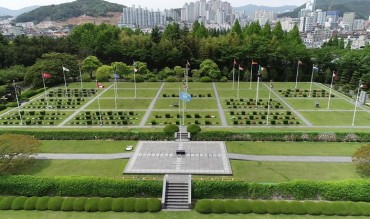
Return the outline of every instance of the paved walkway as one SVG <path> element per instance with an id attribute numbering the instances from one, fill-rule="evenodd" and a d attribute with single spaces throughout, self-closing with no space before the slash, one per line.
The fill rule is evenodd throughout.
<path id="1" fill-rule="evenodd" d="M 226 127 L 228 126 L 226 118 L 224 112 L 218 93 L 215 83 L 213 81 L 213 87 L 215 95 L 215 97 L 217 102 L 218 110 L 222 126 L 222 127 Z"/>
<path id="2" fill-rule="evenodd" d="M 272 89 L 265 83 L 263 83 L 265 87 L 269 90 L 271 90 L 272 93 L 282 102 L 295 114 L 297 115 L 297 117 L 301 119 L 303 123 L 305 123 L 307 126 L 312 127 L 313 125 L 304 117 L 296 110 L 292 107 L 282 98 Z"/>
<path id="3" fill-rule="evenodd" d="M 146 112 L 141 121 L 139 125 L 139 127 L 141 127 L 145 126 L 146 123 L 151 113 L 154 108 L 154 106 L 162 91 L 165 84 L 166 83 L 162 83 L 162 84 L 153 100 L 152 101 L 150 105 L 146 111 Z"/>
<path id="4" fill-rule="evenodd" d="M 252 155 L 238 154 L 228 153 L 228 158 L 232 160 L 258 161 L 283 162 L 322 162 L 345 163 L 352 163 L 352 157 L 338 156 L 282 156 L 260 155 Z M 134 153 L 128 153 L 106 154 L 63 154 L 45 153 L 41 153 L 35 156 L 36 159 L 47 160 L 103 160 L 126 159 L 130 159 Z"/>

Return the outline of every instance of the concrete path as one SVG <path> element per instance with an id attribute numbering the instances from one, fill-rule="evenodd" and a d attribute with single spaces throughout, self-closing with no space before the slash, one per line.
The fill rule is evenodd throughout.
<path id="1" fill-rule="evenodd" d="M 82 111 L 93 102 L 101 96 L 106 92 L 112 87 L 115 85 L 113 83 L 112 85 L 105 89 L 100 93 L 93 98 L 82 106 L 82 107 L 78 109 L 72 114 L 57 126 L 57 127 L 61 127 L 68 123 L 71 120 Z"/>
<path id="2" fill-rule="evenodd" d="M 221 124 L 223 127 L 227 127 L 228 126 L 226 118 L 224 112 L 218 93 L 215 83 L 213 81 L 213 87 L 215 95 L 215 97 L 217 102 L 218 110 L 221 122 Z"/>
<path id="3" fill-rule="evenodd" d="M 238 154 L 228 153 L 228 158 L 232 160 L 258 161 L 273 162 L 322 162 L 345 163 L 352 163 L 352 157 L 338 156 L 283 156 L 261 155 L 252 155 Z M 63 154 L 45 153 L 41 153 L 37 155 L 36 154 L 35 159 L 46 160 L 103 160 L 126 159 L 130 159 L 134 153 L 128 153 L 106 154 Z"/>
<path id="4" fill-rule="evenodd" d="M 296 110 L 292 107 L 282 98 L 272 89 L 265 83 L 263 83 L 265 87 L 269 90 L 271 90 L 272 93 L 282 102 L 295 114 L 297 115 L 297 117 L 301 119 L 303 123 L 305 123 L 307 126 L 312 127 L 313 125 L 304 117 Z"/>
<path id="5" fill-rule="evenodd" d="M 165 84 L 166 83 L 162 83 L 162 84 L 153 100 L 152 101 L 150 105 L 146 111 L 146 112 L 143 117 L 139 125 L 139 127 L 141 127 L 145 126 L 146 123 L 151 113 L 154 108 L 154 106 L 162 91 Z"/>

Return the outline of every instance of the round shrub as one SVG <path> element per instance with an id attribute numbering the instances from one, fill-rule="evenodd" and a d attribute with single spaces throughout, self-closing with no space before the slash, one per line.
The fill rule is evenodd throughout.
<path id="1" fill-rule="evenodd" d="M 252 202 L 252 209 L 253 213 L 260 214 L 264 214 L 268 213 L 268 210 L 266 201 L 260 200 L 256 200 Z"/>
<path id="2" fill-rule="evenodd" d="M 224 200 L 213 200 L 212 203 L 212 212 L 215 213 L 220 214 L 225 213 L 225 205 L 224 207 L 225 203 Z"/>
<path id="3" fill-rule="evenodd" d="M 100 212 L 104 212 L 111 211 L 112 209 L 112 205 L 113 199 L 109 197 L 107 197 L 100 199 L 100 200 L 98 208 Z"/>
<path id="4" fill-rule="evenodd" d="M 76 198 L 73 203 L 73 211 L 84 211 L 85 209 L 85 205 L 87 198 L 83 197 L 79 197 L 81 198 Z"/>
<path id="5" fill-rule="evenodd" d="M 207 83 L 212 82 L 212 78 L 208 77 L 209 76 L 205 76 L 201 78 L 200 81 L 200 82 Z"/>
<path id="6" fill-rule="evenodd" d="M 224 206 L 225 210 L 225 213 L 234 214 L 235 214 L 239 213 L 237 205 L 236 206 L 237 201 L 235 200 L 225 200 Z"/>
<path id="7" fill-rule="evenodd" d="M 45 196 L 43 197 L 39 197 L 36 203 L 35 210 L 43 211 L 48 210 L 48 202 L 50 198 L 50 197 Z"/>
<path id="8" fill-rule="evenodd" d="M 135 204 L 135 211 L 141 213 L 143 212 L 147 212 L 148 210 L 147 203 L 147 199 L 143 198 L 139 198 L 141 199 L 136 199 Z"/>
<path id="9" fill-rule="evenodd" d="M 269 214 L 279 214 L 284 213 L 282 214 L 286 213 L 284 211 L 285 205 L 286 207 L 286 202 L 284 201 L 270 201 L 268 204 L 267 209 Z"/>
<path id="10" fill-rule="evenodd" d="M 75 199 L 76 198 L 70 197 L 66 198 L 65 198 L 61 206 L 61 210 L 64 211 L 73 211 L 73 206 Z"/>
<path id="11" fill-rule="evenodd" d="M 56 211 L 60 211 L 64 200 L 62 197 L 52 197 L 49 199 L 48 206 L 48 210 Z"/>
<path id="12" fill-rule="evenodd" d="M 0 104 L 0 111 L 5 110 L 7 108 L 6 105 L 2 104 Z"/>
<path id="13" fill-rule="evenodd" d="M 100 198 L 94 197 L 92 198 L 90 198 L 86 200 L 85 205 L 85 211 L 90 212 L 97 212 L 99 210 L 99 206 Z"/>
<path id="14" fill-rule="evenodd" d="M 147 80 L 149 82 L 157 82 L 158 81 L 156 77 L 152 77 Z"/>
<path id="15" fill-rule="evenodd" d="M 357 215 L 370 216 L 370 204 L 366 202 L 355 202 L 354 205 L 356 206 L 357 210 L 360 214 Z"/>
<path id="16" fill-rule="evenodd" d="M 306 201 L 305 204 L 305 208 L 307 212 L 307 214 L 312 215 L 321 215 L 322 213 L 320 208 L 319 207 L 319 203 L 314 201 Z"/>
<path id="17" fill-rule="evenodd" d="M 321 209 L 322 214 L 325 215 L 330 216 L 335 215 L 334 207 L 332 203 L 331 202 L 327 202 L 324 201 L 320 202 L 319 203 L 318 208 Z"/>
<path id="18" fill-rule="evenodd" d="M 237 200 L 236 205 L 239 213 L 246 214 L 252 213 L 252 202 L 249 200 Z"/>
<path id="19" fill-rule="evenodd" d="M 36 203 L 38 199 L 38 197 L 34 197 L 36 196 L 32 197 L 31 197 L 26 200 L 24 206 L 24 210 L 35 210 L 36 206 Z"/>
<path id="20" fill-rule="evenodd" d="M 174 133 L 179 131 L 179 127 L 177 125 L 173 124 L 168 124 L 170 125 L 166 125 L 164 128 L 164 133 L 169 134 L 174 134 Z"/>
<path id="21" fill-rule="evenodd" d="M 112 205 L 112 211 L 118 212 L 122 212 L 126 209 L 124 209 L 125 203 L 125 199 L 123 198 L 115 198 L 114 200 L 113 198 Z"/>
<path id="22" fill-rule="evenodd" d="M 25 202 L 26 202 L 28 198 L 23 196 L 19 196 L 21 197 L 16 197 L 13 202 L 11 208 L 13 210 L 23 210 L 24 208 Z"/>
<path id="23" fill-rule="evenodd" d="M 0 210 L 11 210 L 13 202 L 14 201 L 16 197 L 12 196 L 7 196 L 9 197 L 5 197 L 1 200 L 0 205 Z"/>
<path id="24" fill-rule="evenodd" d="M 205 214 L 209 214 L 212 213 L 212 202 L 210 200 L 206 200 L 206 199 L 204 200 L 199 200 L 196 202 L 195 209 L 197 212 Z"/>
<path id="25" fill-rule="evenodd" d="M 188 132 L 192 135 L 199 133 L 201 130 L 202 129 L 198 126 L 200 125 L 192 124 L 187 127 L 187 132 Z"/>
<path id="26" fill-rule="evenodd" d="M 220 82 L 228 82 L 228 78 L 224 76 L 222 78 L 221 76 Z"/>
<path id="27" fill-rule="evenodd" d="M 177 78 L 172 76 L 170 76 L 166 78 L 165 82 L 177 82 Z"/>
<path id="28" fill-rule="evenodd" d="M 347 216 L 350 215 L 350 211 L 349 208 L 351 204 L 351 202 L 335 201 L 336 202 L 332 202 L 334 211 L 335 211 L 335 215 L 343 216 Z"/>
<path id="29" fill-rule="evenodd" d="M 282 213 L 286 214 L 290 214 L 303 215 L 307 214 L 307 211 L 305 207 L 305 203 L 300 201 L 292 201 L 288 202 L 284 201 L 287 203 L 286 206 L 286 212 L 283 211 Z"/>
<path id="30" fill-rule="evenodd" d="M 129 212 L 135 212 L 135 205 L 136 199 L 134 198 L 126 198 L 124 202 L 124 211 Z"/>
<path id="31" fill-rule="evenodd" d="M 147 208 L 149 209 L 146 209 L 150 212 L 159 212 L 161 209 L 161 203 L 159 199 L 153 198 L 151 198 L 147 200 Z"/>
<path id="32" fill-rule="evenodd" d="M 18 105 L 18 103 L 16 102 L 9 102 L 9 104 L 8 102 L 6 106 L 9 107 L 17 107 Z"/>

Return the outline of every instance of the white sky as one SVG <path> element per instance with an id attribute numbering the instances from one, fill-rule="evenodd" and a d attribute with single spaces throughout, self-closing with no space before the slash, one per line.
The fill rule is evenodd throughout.
<path id="1" fill-rule="evenodd" d="M 105 0 L 111 2 L 122 4 L 126 6 L 132 6 L 134 3 L 136 6 L 140 5 L 149 9 L 153 9 L 155 10 L 159 8 L 160 10 L 174 8 L 180 8 L 187 2 L 194 2 L 197 0 L 136 0 Z M 0 0 L 0 7 L 4 7 L 10 9 L 18 9 L 23 8 L 28 6 L 39 5 L 46 5 L 57 4 L 75 1 L 73 0 Z M 299 6 L 305 3 L 307 0 L 228 0 L 233 7 L 243 6 L 249 4 L 262 5 L 267 6 L 271 6 L 294 5 Z"/>

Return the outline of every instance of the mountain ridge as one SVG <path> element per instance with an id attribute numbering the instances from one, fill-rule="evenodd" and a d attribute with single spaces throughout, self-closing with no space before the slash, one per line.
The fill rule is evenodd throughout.
<path id="1" fill-rule="evenodd" d="M 19 15 L 33 10 L 40 7 L 41 6 L 35 5 L 34 6 L 30 6 L 15 10 L 9 9 L 4 7 L 0 7 L 0 16 L 10 16 L 15 17 Z"/>
<path id="2" fill-rule="evenodd" d="M 238 7 L 234 7 L 232 8 L 236 11 L 246 11 L 244 12 L 248 15 L 252 15 L 254 11 L 260 10 L 273 11 L 277 13 L 280 13 L 293 10 L 298 7 L 295 5 L 287 5 L 275 7 L 266 6 L 260 5 L 249 4 L 247 5 Z"/>

